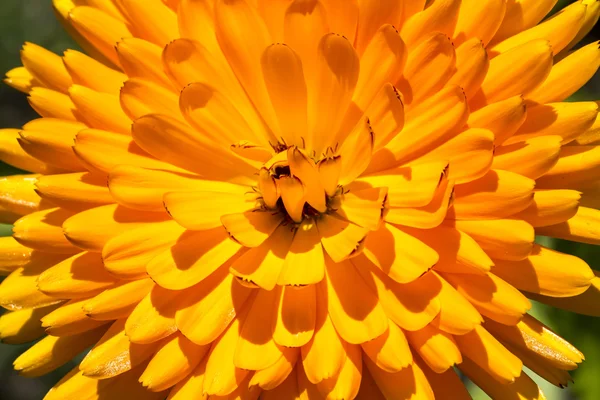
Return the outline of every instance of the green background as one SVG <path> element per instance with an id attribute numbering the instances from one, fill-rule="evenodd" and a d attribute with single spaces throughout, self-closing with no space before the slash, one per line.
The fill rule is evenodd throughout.
<path id="1" fill-rule="evenodd" d="M 23 42 L 28 41 L 38 44 L 58 53 L 75 46 L 56 21 L 52 12 L 50 0 L 0 0 L 0 74 L 14 67 L 20 66 L 19 52 Z M 533 314 L 551 327 L 585 353 L 587 361 L 577 370 L 571 374 L 577 384 L 562 391 L 538 379 L 549 400 L 577 399 L 586 400 L 600 400 L 600 319 L 590 318 L 535 304 Z M 42 378 L 30 379 L 21 377 L 12 370 L 12 361 L 30 345 L 13 346 L 0 344 L 0 400 L 37 400 L 42 398 L 44 393 L 70 369 L 77 365 L 73 362 Z M 27 103 L 25 95 L 0 83 L 0 127 L 8 127 L 17 128 L 36 116 Z M 600 250 L 593 246 L 557 241 L 543 243 L 565 252 L 577 255 L 585 260 L 595 269 L 600 268 L 597 264 Z M 572 101 L 593 100 L 600 98 L 600 79 L 597 77 L 571 99 Z M 15 169 L 0 163 L 0 176 L 18 173 Z M 472 393 L 475 399 L 484 399 L 488 397 L 479 390 L 472 387 Z M 587 43 L 598 39 L 600 35 L 595 30 L 583 41 Z M 0 225 L 0 235 L 10 235 L 10 226 Z M 573 1 L 563 0 L 557 6 L 557 10 Z"/>

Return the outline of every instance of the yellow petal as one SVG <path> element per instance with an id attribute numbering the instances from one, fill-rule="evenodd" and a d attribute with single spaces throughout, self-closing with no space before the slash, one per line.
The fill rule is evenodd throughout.
<path id="1" fill-rule="evenodd" d="M 69 92 L 71 99 L 75 105 L 78 115 L 92 128 L 107 130 L 113 132 L 129 135 L 131 127 L 131 120 L 122 110 L 118 96 L 105 93 L 98 92 L 83 86 L 77 85 L 70 86 Z"/>
<path id="2" fill-rule="evenodd" d="M 148 114 L 157 113 L 161 113 L 180 120 L 183 120 L 179 107 L 179 99 L 172 91 L 167 89 L 160 85 L 147 80 L 137 78 L 133 78 L 124 83 L 120 91 L 120 106 L 127 117 L 134 120 Z"/>
<path id="3" fill-rule="evenodd" d="M 357 265 L 358 271 L 371 290 L 376 291 L 379 300 L 389 318 L 403 329 L 408 330 L 416 330 L 421 329 L 433 320 L 440 311 L 440 302 L 437 297 L 441 284 L 432 272 L 428 272 L 415 281 L 407 284 L 400 284 L 394 281 L 377 268 L 373 267 L 369 270 L 362 265 Z"/>
<path id="4" fill-rule="evenodd" d="M 208 396 L 203 390 L 205 371 L 208 357 L 205 357 L 189 375 L 173 387 L 169 393 L 167 400 L 185 400 L 191 398 L 199 400 L 207 400 Z M 181 1 L 185 2 L 186 0 Z"/>
<path id="5" fill-rule="evenodd" d="M 65 93 L 72 83 L 72 81 L 60 57 L 54 53 L 32 43 L 26 42 L 21 51 L 21 60 L 24 66 L 41 85 L 50 89 Z"/>
<path id="6" fill-rule="evenodd" d="M 234 319 L 227 329 L 213 345 L 209 354 L 204 379 L 203 392 L 212 395 L 216 395 L 223 396 L 232 393 L 246 378 L 250 372 L 236 367 L 233 361 L 237 343 L 239 339 L 239 332 L 245 315 L 241 315 Z M 247 314 L 246 310 L 243 314 Z"/>
<path id="7" fill-rule="evenodd" d="M 487 219 L 502 218 L 526 209 L 533 202 L 533 193 L 534 181 L 512 172 L 497 170 L 491 170 L 480 179 L 455 187 L 453 209 L 455 219 Z"/>
<path id="8" fill-rule="evenodd" d="M 71 212 L 58 208 L 54 208 L 32 213 L 16 221 L 13 228 L 13 236 L 19 243 L 33 249 L 55 253 L 74 254 L 80 250 L 70 243 L 63 234 L 62 223 L 74 214 Z"/>
<path id="9" fill-rule="evenodd" d="M 490 41 L 494 36 L 501 25 L 504 18 L 507 7 L 507 3 L 502 0 L 495 0 L 483 3 L 477 0 L 463 0 L 460 9 L 454 33 L 454 41 L 456 45 L 460 45 L 465 42 L 470 38 L 479 39 L 484 47 L 487 46 Z"/>
<path id="10" fill-rule="evenodd" d="M 18 268 L 2 281 L 0 285 L 0 305 L 4 308 L 10 310 L 17 310 L 27 308 L 39 308 L 54 304 L 59 303 L 61 299 L 53 298 L 43 293 L 38 290 L 38 277 L 46 270 L 63 260 L 67 256 L 56 256 L 36 254 L 34 258 L 22 267 Z"/>
<path id="11" fill-rule="evenodd" d="M 87 348 L 95 344 L 102 336 L 106 330 L 103 326 L 92 331 L 86 332 L 82 334 L 62 337 L 47 336 L 38 342 L 23 353 L 14 361 L 13 366 L 22 375 L 28 377 L 38 377 L 53 371 L 68 362 L 74 357 Z"/>
<path id="12" fill-rule="evenodd" d="M 50 201 L 55 204 L 67 209 L 79 211 L 112 203 L 114 201 L 110 193 L 106 187 L 106 182 L 104 177 L 89 173 L 71 173 L 73 174 L 46 175 L 39 178 L 36 182 L 36 191 L 41 197 Z"/>
<path id="13" fill-rule="evenodd" d="M 209 351 L 209 346 L 199 346 L 191 342 L 180 333 L 176 333 L 171 335 L 152 357 L 148 365 L 139 379 L 143 386 L 154 392 L 159 392 L 168 389 L 182 380 L 195 369 L 205 355 Z"/>
<path id="14" fill-rule="evenodd" d="M 73 121 L 77 120 L 75 104 L 68 95 L 49 89 L 42 87 L 35 87 L 30 91 L 28 101 L 32 108 L 41 116 L 47 118 L 52 118 L 63 119 Z"/>
<path id="15" fill-rule="evenodd" d="M 146 266 L 148 273 L 153 280 L 163 287 L 172 290 L 181 290 L 192 286 L 201 281 L 228 261 L 242 246 L 230 239 L 228 233 L 221 228 L 206 231 L 194 232 L 188 231 L 179 238 L 177 242 L 154 257 Z"/>
<path id="16" fill-rule="evenodd" d="M 417 331 L 406 331 L 407 338 L 411 346 L 420 356 L 425 362 L 430 369 L 437 373 L 442 373 L 446 371 L 456 364 L 462 363 L 462 358 L 461 353 L 456 343 L 451 335 L 431 325 L 429 325 L 422 329 Z"/>
<path id="17" fill-rule="evenodd" d="M 483 315 L 495 321 L 508 325 L 515 325 L 521 320 L 523 316 L 531 307 L 530 301 L 516 289 L 506 282 L 490 273 L 486 276 L 481 276 L 461 274 L 452 274 L 444 273 L 443 278 L 449 281 L 456 289 L 463 296 Z"/>
<path id="18" fill-rule="evenodd" d="M 345 361 L 346 356 L 345 345 L 334 327 L 327 310 L 327 299 L 323 297 L 322 292 L 317 289 L 317 310 L 315 330 L 312 339 L 305 345 L 301 349 L 303 367 L 309 382 L 316 384 L 324 380 L 337 376 Z"/>
<path id="19" fill-rule="evenodd" d="M 407 367 L 396 373 L 389 373 L 382 370 L 378 367 L 369 359 L 365 358 L 365 363 L 377 385 L 386 399 L 434 400 L 434 395 L 426 377 L 420 367 L 415 363 Z"/>
<path id="20" fill-rule="evenodd" d="M 353 181 L 365 171 L 369 167 L 373 153 L 374 139 L 374 133 L 369 118 L 363 118 L 344 140 L 338 152 L 340 156 L 341 168 L 339 178 L 339 184 L 344 185 Z"/>
<path id="21" fill-rule="evenodd" d="M 431 162 L 439 160 L 449 161 L 448 171 L 445 175 L 448 180 L 453 180 L 457 184 L 469 182 L 482 177 L 489 169 L 492 164 L 492 160 L 494 156 L 494 136 L 490 130 L 473 128 L 464 131 L 432 150 L 423 156 L 411 161 L 411 164 L 417 164 L 423 162 Z"/>
<path id="22" fill-rule="evenodd" d="M 83 7 L 79 6 L 69 12 L 69 21 L 73 26 L 94 48 L 115 65 L 119 65 L 117 54 L 114 47 L 118 41 L 124 38 L 133 36 L 132 35 L 126 25 L 121 21 L 100 10 L 90 7 Z"/>
<path id="23" fill-rule="evenodd" d="M 450 37 L 442 33 L 437 33 L 427 37 L 418 46 L 412 48 L 407 60 L 402 79 L 398 84 L 398 89 L 403 93 L 403 101 L 408 105 L 413 104 L 417 104 L 423 99 L 425 99 L 438 92 L 445 86 L 456 71 L 456 60 L 455 49 Z"/>
<path id="24" fill-rule="evenodd" d="M 445 332 L 455 335 L 462 335 L 473 330 L 475 327 L 483 322 L 483 319 L 475 307 L 462 295 L 448 283 L 448 281 L 436 273 L 432 273 L 439 282 L 441 287 L 438 296 L 441 307 L 439 313 L 431 323 L 432 326 L 436 327 Z"/>
<path id="25" fill-rule="evenodd" d="M 24 130 L 19 133 L 20 137 L 18 140 L 22 148 L 30 155 L 59 169 L 70 171 L 85 171 L 84 166 L 73 152 L 72 148 L 75 136 L 78 131 L 82 129 L 87 129 L 85 125 L 71 121 L 57 120 L 50 118 L 44 118 L 40 120 L 56 121 L 62 124 L 61 128 L 56 127 L 50 131 L 36 131 L 28 126 L 36 124 L 34 122 L 26 125 Z"/>
<path id="26" fill-rule="evenodd" d="M 0 221 L 4 223 L 12 223 L 23 216 L 40 210 L 49 206 L 35 191 L 35 184 L 39 176 L 35 175 L 12 175 L 14 176 L 0 178 Z"/>
<path id="27" fill-rule="evenodd" d="M 472 399 L 466 387 L 461 379 L 455 369 L 450 369 L 441 374 L 437 374 L 427 367 L 423 361 L 416 359 L 416 363 L 420 366 L 433 390 L 435 398 L 445 399 L 443 398 L 458 400 L 467 400 Z"/>
<path id="28" fill-rule="evenodd" d="M 373 151 L 378 150 L 386 145 L 402 130 L 405 121 L 404 110 L 404 105 L 402 101 L 400 92 L 390 83 L 386 83 L 382 87 L 366 110 L 365 115 L 369 118 L 373 131 L 377 133 L 374 138 Z"/>
<path id="29" fill-rule="evenodd" d="M 210 229 L 221 226 L 221 217 L 228 214 L 240 212 L 241 213 L 255 209 L 257 205 L 256 195 L 252 193 L 250 188 L 236 185 L 215 182 L 214 187 L 215 191 L 175 191 L 166 193 L 163 197 L 164 205 L 170 215 L 181 225 L 190 230 L 203 230 Z M 209 189 L 211 181 L 204 185 Z M 195 184 L 201 189 L 201 182 Z M 203 207 L 198 207 L 198 204 L 203 204 Z M 184 179 L 181 179 L 181 183 L 184 183 Z M 190 189 L 189 185 L 186 189 Z"/>
<path id="30" fill-rule="evenodd" d="M 495 135 L 495 144 L 500 145 L 517 131 L 527 118 L 527 112 L 523 97 L 518 95 L 499 102 L 490 104 L 470 114 L 468 121 L 468 126 L 474 128 L 481 128 L 489 130 Z"/>
<path id="31" fill-rule="evenodd" d="M 261 211 L 257 210 L 236 214 L 228 214 L 221 217 L 221 221 L 225 229 L 232 239 L 246 247 L 259 247 L 275 230 L 279 226 L 283 220 L 283 216 L 279 213 L 275 213 L 267 211 Z"/>
<path id="32" fill-rule="evenodd" d="M 276 343 L 282 346 L 291 347 L 300 347 L 308 343 L 313 336 L 315 328 L 316 318 L 316 298 L 317 294 L 315 285 L 308 285 L 303 287 L 295 287 L 287 286 L 281 289 L 281 296 L 279 300 L 277 312 L 277 318 L 273 330 L 273 338 Z"/>
<path id="33" fill-rule="evenodd" d="M 361 348 L 357 345 L 352 345 L 348 344 L 345 348 L 347 357 L 337 377 L 322 381 L 317 386 L 320 392 L 328 399 L 351 399 L 355 398 L 359 390 L 361 382 L 363 365 Z"/>
<path id="34" fill-rule="evenodd" d="M 369 232 L 367 229 L 327 214 L 323 214 L 317 221 L 317 226 L 321 239 L 321 243 L 329 256 L 337 263 L 347 258 L 357 255 L 363 250 L 365 240 Z"/>
<path id="35" fill-rule="evenodd" d="M 377 384 L 374 380 L 365 362 L 363 366 L 362 376 L 360 388 L 359 392 L 356 398 L 358 400 L 384 400 L 386 399 L 379 388 Z"/>
<path id="36" fill-rule="evenodd" d="M 20 91 L 24 93 L 29 93 L 33 87 L 41 85 L 36 81 L 32 74 L 24 67 L 17 67 L 12 69 L 6 73 L 6 77 L 3 82 L 15 89 Z"/>
<path id="37" fill-rule="evenodd" d="M 521 212 L 511 218 L 522 219 L 534 227 L 540 227 L 558 224 L 567 221 L 576 215 L 578 209 L 581 196 L 579 192 L 571 190 L 562 190 L 542 190 L 534 192 L 534 200 L 533 204 Z"/>
<path id="38" fill-rule="evenodd" d="M 593 272 L 585 262 L 579 258 L 548 249 L 536 244 L 531 254 L 526 260 L 516 262 L 498 261 L 492 271 L 498 276 L 520 290 L 553 297 L 572 297 L 583 293 L 588 289 L 594 276 Z M 569 269 L 564 269 L 563 265 L 569 265 Z"/>
<path id="39" fill-rule="evenodd" d="M 487 254 L 493 258 L 514 261 L 522 260 L 530 254 L 533 245 L 535 233 L 531 225 L 524 221 L 515 219 L 501 219 L 503 220 L 455 221 L 455 227 L 472 237 Z"/>
<path id="40" fill-rule="evenodd" d="M 600 316 L 600 309 L 598 300 L 600 295 L 600 272 L 594 271 L 596 276 L 592 281 L 590 288 L 582 294 L 577 296 L 565 298 L 557 298 L 531 294 L 531 298 L 552 306 L 558 308 L 581 314 L 593 316 Z"/>
<path id="41" fill-rule="evenodd" d="M 504 18 L 500 27 L 494 37 L 492 43 L 497 43 L 505 39 L 537 25 L 553 8 L 556 4 L 558 0 L 519 0 L 521 1 L 507 2 L 506 11 Z"/>
<path id="42" fill-rule="evenodd" d="M 513 144 L 503 145 L 495 150 L 492 168 L 496 170 L 510 171 L 531 179 L 536 179 L 541 177 L 553 168 L 559 159 L 562 139 L 560 136 L 544 136 L 540 137 L 534 137 L 516 142 L 510 142 Z"/>
<path id="43" fill-rule="evenodd" d="M 21 344 L 31 342 L 44 336 L 44 330 L 41 324 L 40 319 L 47 314 L 56 308 L 56 305 L 37 309 L 27 309 L 15 311 L 4 312 L 0 317 L 0 338 L 4 344 Z"/>
<path id="44" fill-rule="evenodd" d="M 592 78 L 600 66 L 600 53 L 597 41 L 584 47 L 572 53 L 556 64 L 545 81 L 535 90 L 529 93 L 526 98 L 533 103 L 543 104 L 563 101 L 573 94 Z"/>
<path id="45" fill-rule="evenodd" d="M 16 168 L 37 173 L 57 173 L 56 168 L 38 160 L 26 153 L 21 147 L 18 141 L 19 136 L 19 130 L 15 129 L 0 129 L 0 160 Z"/>
<path id="46" fill-rule="evenodd" d="M 374 4 L 368 1 L 358 0 L 358 7 L 359 11 L 358 16 L 358 28 L 356 34 L 356 47 L 359 53 L 362 54 L 378 31 L 380 27 L 386 24 L 398 25 L 402 17 L 403 5 L 394 1 L 387 0 Z M 329 18 L 334 20 L 338 18 Z"/>
<path id="47" fill-rule="evenodd" d="M 94 253 L 84 252 L 69 258 L 44 271 L 39 277 L 37 283 L 39 290 L 54 297 L 67 299 L 87 297 L 93 296 L 112 286 L 116 283 L 116 279 L 113 277 L 104 269 L 100 254 Z"/>
<path id="48" fill-rule="evenodd" d="M 167 43 L 179 37 L 176 13 L 170 9 L 160 0 L 130 0 L 121 2 L 124 14 L 130 23 L 132 31 L 136 36 L 157 44 L 162 47 Z"/>
<path id="49" fill-rule="evenodd" d="M 459 87 L 453 85 L 443 89 L 406 113 L 406 121 L 402 132 L 393 139 L 388 144 L 373 155 L 373 161 L 369 167 L 368 172 L 380 171 L 398 165 L 422 155 L 437 146 L 439 141 L 449 137 L 453 130 L 461 127 L 467 122 L 468 112 L 464 91 Z"/>
<path id="50" fill-rule="evenodd" d="M 178 304 L 178 298 L 179 292 L 171 291 L 162 288 L 156 284 L 152 289 L 137 305 L 130 315 L 126 319 L 124 326 L 124 331 L 128 341 L 137 344 L 148 344 L 157 343 L 177 331 L 174 317 Z"/>
<path id="51" fill-rule="evenodd" d="M 158 84 L 168 89 L 173 90 L 175 86 L 165 74 L 162 67 L 162 47 L 136 37 L 125 37 L 119 39 L 115 46 L 120 66 L 129 78 L 138 78 L 147 80 Z"/>
<path id="52" fill-rule="evenodd" d="M 158 343 L 148 344 L 139 344 L 131 343 L 124 329 L 125 319 L 115 321 L 102 337 L 98 343 L 94 346 L 82 361 L 79 366 L 84 376 L 100 379 L 112 378 L 125 372 L 140 364 L 152 356 L 158 347 Z"/>
<path id="53" fill-rule="evenodd" d="M 600 146 L 566 146 L 561 149 L 558 161 L 551 170 L 542 177 L 539 178 L 536 187 L 542 189 L 575 189 L 588 187 L 592 186 L 592 182 L 600 175 Z"/>
<path id="54" fill-rule="evenodd" d="M 126 282 L 121 285 L 106 290 L 85 302 L 82 307 L 85 314 L 91 318 L 98 320 L 113 320 L 127 317 L 135 307 L 148 293 L 155 284 L 151 279 L 141 279 L 138 280 Z"/>
<path id="55" fill-rule="evenodd" d="M 304 153 L 298 147 L 292 146 L 287 149 L 289 167 L 292 175 L 299 178 L 303 185 L 304 189 L 304 200 L 310 205 L 318 211 L 322 213 L 327 210 L 325 191 L 321 181 L 319 173 L 315 163 Z M 283 199 L 285 204 L 285 197 Z"/>
<path id="56" fill-rule="evenodd" d="M 425 206 L 412 208 L 390 207 L 384 217 L 386 222 L 422 229 L 429 229 L 434 228 L 440 225 L 446 217 L 454 191 L 454 182 L 446 179 L 442 179 L 441 183 L 436 192 L 431 202 Z"/>
<path id="57" fill-rule="evenodd" d="M 558 368 L 569 370 L 577 368 L 577 365 L 583 361 L 583 354 L 567 341 L 559 336 L 542 323 L 530 315 L 525 315 L 522 321 L 515 326 L 507 326 L 490 320 L 486 321 L 484 325 L 486 329 L 505 342 L 528 353 L 535 354 L 543 358 L 544 361 Z"/>
<path id="58" fill-rule="evenodd" d="M 354 266 L 348 261 L 335 263 L 328 257 L 326 261 L 327 285 L 324 284 L 320 287 L 328 301 L 328 311 L 335 329 L 345 341 L 354 344 L 360 344 L 378 337 L 386 331 L 388 319 L 384 310 L 373 290 L 367 286 Z M 363 293 L 360 297 L 355 296 L 356 293 Z"/>
<path id="59" fill-rule="evenodd" d="M 435 250 L 410 234 L 389 224 L 384 224 L 379 230 L 369 234 L 365 244 L 364 255 L 375 265 L 397 282 L 402 283 L 408 283 L 414 281 L 434 266 L 438 262 L 439 257 Z"/>
<path id="60" fill-rule="evenodd" d="M 296 286 L 305 285 L 309 285 L 320 282 L 324 276 L 324 253 L 320 242 L 321 238 L 316 223 L 311 220 L 307 219 L 297 228 L 291 246 L 287 254 L 277 282 L 280 285 L 291 285 Z"/>
<path id="61" fill-rule="evenodd" d="M 536 106 L 528 108 L 526 121 L 519 129 L 514 136 L 506 142 L 508 144 L 521 141 L 533 137 L 556 135 L 561 136 L 563 144 L 568 143 L 592 127 L 598 114 L 597 110 L 598 106 L 595 102 L 580 102 L 568 103 L 554 103 Z"/>
<path id="62" fill-rule="evenodd" d="M 248 250 L 233 262 L 230 268 L 231 273 L 239 279 L 242 284 L 253 287 L 257 286 L 265 290 L 270 291 L 274 289 L 276 285 L 286 257 L 293 240 L 294 232 L 292 228 L 282 224 L 272 233 L 270 237 L 259 246 Z"/>
<path id="63" fill-rule="evenodd" d="M 362 343 L 361 346 L 366 355 L 380 368 L 387 372 L 394 373 L 398 372 L 407 367 L 412 363 L 413 359 L 409 345 L 404 333 L 394 322 L 388 320 L 388 330 L 378 337 L 370 341 Z"/>
<path id="64" fill-rule="evenodd" d="M 503 384 L 496 380 L 478 365 L 466 358 L 458 368 L 486 393 L 495 399 L 502 400 L 516 399 L 519 400 L 547 400 L 542 391 L 534 381 L 524 372 L 509 385 Z"/>
<path id="65" fill-rule="evenodd" d="M 124 232 L 109 240 L 103 248 L 102 255 L 105 267 L 110 273 L 122 279 L 137 279 L 146 276 L 146 265 L 157 255 L 174 244 L 183 233 L 186 230 L 174 221 L 167 221 L 149 224 L 145 224 L 141 227 Z"/>
<path id="66" fill-rule="evenodd" d="M 540 39 L 521 44 L 501 54 L 490 61 L 489 70 L 479 92 L 472 101 L 476 104 L 485 105 L 504 100 L 519 94 L 527 96 L 544 82 L 552 69 L 552 49 L 548 41 Z"/>
<path id="67" fill-rule="evenodd" d="M 346 111 L 350 105 L 353 93 L 358 82 L 360 66 L 360 61 L 354 47 L 346 38 L 334 33 L 330 33 L 320 38 L 316 60 L 316 76 L 313 83 L 308 85 L 309 101 L 308 115 L 309 123 L 309 134 L 307 138 L 306 149 L 311 154 L 313 150 L 318 154 L 325 153 L 328 147 L 335 146 L 335 135 L 331 134 L 340 131 Z M 349 132 L 338 132 L 338 138 L 344 138 Z M 327 118 L 322 117 L 327 114 Z"/>
<path id="68" fill-rule="evenodd" d="M 452 36 L 461 6 L 461 2 L 456 0 L 439 0 L 430 5 L 422 11 L 418 12 L 403 24 L 401 33 L 405 41 L 411 46 L 419 42 L 431 32 L 440 32 L 450 37 Z"/>
<path id="69" fill-rule="evenodd" d="M 378 230 L 382 221 L 387 205 L 387 188 L 373 188 L 360 190 L 350 191 L 340 196 L 341 203 L 337 211 L 337 215 L 349 221 L 372 231 Z"/>
<path id="70" fill-rule="evenodd" d="M 107 66 L 101 62 L 87 55 L 77 51 L 69 49 L 65 51 L 63 59 L 66 68 L 74 83 L 80 85 L 85 86 L 96 91 L 113 94 L 118 94 L 123 84 L 127 79 L 127 75 L 122 73 Z"/>
<path id="71" fill-rule="evenodd" d="M 82 307 L 88 300 L 88 298 L 74 299 L 61 305 L 60 307 L 41 318 L 42 325 L 45 329 L 47 334 L 60 337 L 65 336 L 69 336 L 89 331 L 106 324 L 112 321 L 99 321 L 89 318 L 84 312 Z"/>
<path id="72" fill-rule="evenodd" d="M 235 347 L 235 351 L 233 361 L 237 368 L 242 368 L 246 370 L 258 370 L 263 369 L 275 363 L 282 355 L 282 348 L 273 341 L 272 325 L 274 318 L 276 299 L 280 296 L 277 290 L 268 291 L 259 289 L 251 304 L 248 304 L 249 310 L 239 332 L 239 338 Z"/>
<path id="73" fill-rule="evenodd" d="M 474 94 L 478 91 L 486 76 L 489 66 L 489 62 L 488 55 L 485 49 L 483 40 L 479 37 L 475 37 L 461 44 L 456 50 L 456 70 L 453 76 L 450 78 L 449 83 L 458 85 L 463 88 L 468 99 L 472 98 Z M 493 18 L 498 16 L 492 12 L 486 12 L 485 14 Z M 496 6 L 504 2 L 501 0 L 495 0 L 494 5 Z M 475 12 L 479 11 L 483 8 L 475 6 Z M 464 6 L 460 9 L 469 10 L 469 6 Z M 483 24 L 476 26 L 487 26 Z"/>
<path id="74" fill-rule="evenodd" d="M 240 183 L 253 183 L 249 176 L 254 172 L 251 166 L 241 159 L 232 157 L 231 153 L 224 154 L 225 149 L 220 149 L 208 138 L 198 135 L 192 128 L 176 119 L 160 114 L 151 114 L 135 120 L 132 129 L 132 135 L 138 145 L 149 153 L 166 162 L 198 174 L 204 178 Z"/>
<path id="75" fill-rule="evenodd" d="M 547 20 L 536 26 L 521 32 L 496 44 L 489 49 L 492 54 L 506 52 L 522 44 L 538 39 L 549 40 L 554 56 L 562 50 L 573 40 L 581 28 L 583 24 L 586 11 L 586 6 L 580 2 L 576 2 L 564 8 Z"/>
<path id="76" fill-rule="evenodd" d="M 600 244 L 600 235 L 598 229 L 599 225 L 600 211 L 585 207 L 579 207 L 575 216 L 567 221 L 556 225 L 552 225 L 536 229 L 536 234 L 574 241 L 583 243 L 596 244 Z"/>
<path id="77" fill-rule="evenodd" d="M 381 26 L 374 36 L 368 44 L 360 58 L 360 69 L 358 81 L 354 92 L 353 99 L 354 103 L 362 110 L 366 110 L 375 98 L 378 92 L 382 86 L 390 82 L 394 83 L 399 79 L 402 74 L 407 57 L 407 50 L 403 41 L 398 32 L 393 25 L 386 24 Z"/>
<path id="78" fill-rule="evenodd" d="M 151 156 L 139 147 L 130 137 L 105 131 L 89 129 L 79 132 L 76 137 L 74 151 L 84 164 L 89 171 L 97 171 L 104 174 L 109 172 L 118 165 L 128 165 L 148 168 L 161 169 L 171 171 L 181 171 L 180 169 L 170 164 L 161 161 Z M 111 154 L 110 158 L 104 155 Z"/>
<path id="79" fill-rule="evenodd" d="M 300 354 L 300 350 L 295 348 L 282 348 L 283 355 L 272 365 L 264 369 L 255 372 L 250 381 L 249 386 L 259 386 L 264 390 L 272 390 L 278 387 L 290 377 L 290 379 L 296 380 L 296 375 L 293 369 Z"/>
<path id="80" fill-rule="evenodd" d="M 100 252 L 109 240 L 126 231 L 137 228 L 149 223 L 165 221 L 169 217 L 164 213 L 155 213 L 136 211 L 117 205 L 112 204 L 91 209 L 78 213 L 64 221 L 62 225 L 64 234 L 69 241 L 78 247 L 87 250 Z"/>
<path id="81" fill-rule="evenodd" d="M 175 317 L 175 321 L 177 326 L 187 338 L 199 345 L 211 344 L 219 336 L 242 309 L 246 303 L 253 290 L 239 284 L 229 272 L 228 268 L 222 268 L 195 286 L 186 290 L 185 298 L 179 302 Z"/>
<path id="82" fill-rule="evenodd" d="M 22 245 L 12 237 L 10 236 L 0 238 L 0 275 L 7 275 L 18 268 L 27 264 L 32 258 L 34 253 L 32 249 Z"/>

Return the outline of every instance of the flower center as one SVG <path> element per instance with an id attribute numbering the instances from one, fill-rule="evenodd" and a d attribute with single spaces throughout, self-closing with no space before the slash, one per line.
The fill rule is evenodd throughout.
<path id="1" fill-rule="evenodd" d="M 342 191 L 338 184 L 340 169 L 340 157 L 326 157 L 320 160 L 316 161 L 311 158 L 302 150 L 297 147 L 292 146 L 276 155 L 263 166 L 259 172 L 258 187 L 265 209 L 276 210 L 284 214 L 290 223 L 300 224 L 305 218 L 315 218 L 325 213 L 336 212 L 336 198 Z"/>

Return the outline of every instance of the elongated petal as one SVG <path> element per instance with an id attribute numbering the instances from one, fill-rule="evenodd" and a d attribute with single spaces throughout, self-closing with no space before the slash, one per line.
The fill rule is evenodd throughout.
<path id="1" fill-rule="evenodd" d="M 370 341 L 360 344 L 365 353 L 377 366 L 385 371 L 392 373 L 398 372 L 404 368 L 408 367 L 412 363 L 413 359 L 408 342 L 403 331 L 392 321 L 388 321 L 388 330 L 378 337 Z"/>
<path id="2" fill-rule="evenodd" d="M 282 346 L 291 347 L 300 347 L 306 344 L 312 339 L 315 329 L 317 308 L 316 289 L 316 285 L 309 285 L 304 287 L 292 287 L 288 286 L 281 289 L 281 297 L 278 304 L 277 316 L 273 331 L 273 338 L 276 343 Z"/>
<path id="3" fill-rule="evenodd" d="M 537 179 L 552 169 L 559 159 L 562 139 L 560 136 L 544 136 L 531 138 L 520 142 L 514 142 L 509 145 L 503 145 L 495 150 L 492 168 L 499 170 L 511 171 L 531 179 Z"/>
<path id="4" fill-rule="evenodd" d="M 598 223 L 600 216 L 600 211 L 585 207 L 579 207 L 575 216 L 566 221 L 556 225 L 552 225 L 535 229 L 537 234 L 584 243 L 595 244 L 600 244 L 600 235 L 598 229 Z"/>
<path id="5" fill-rule="evenodd" d="M 20 243 L 30 248 L 54 253 L 73 254 L 79 251 L 77 247 L 70 243 L 63 234 L 62 225 L 73 213 L 60 208 L 54 208 L 32 213 L 16 221 L 13 228 L 13 237 Z"/>
<path id="6" fill-rule="evenodd" d="M 90 299 L 83 304 L 82 308 L 86 315 L 97 320 L 113 320 L 127 317 L 135 307 L 148 293 L 154 287 L 154 282 L 149 279 L 141 279 L 133 281 L 126 282 L 121 285 L 108 289 L 96 296 Z"/>
<path id="7" fill-rule="evenodd" d="M 406 331 L 407 338 L 412 347 L 432 370 L 437 373 L 442 373 L 446 371 L 456 364 L 462 363 L 462 358 L 461 353 L 456 343 L 451 335 L 431 325 L 429 325 L 422 329 L 417 331 Z"/>

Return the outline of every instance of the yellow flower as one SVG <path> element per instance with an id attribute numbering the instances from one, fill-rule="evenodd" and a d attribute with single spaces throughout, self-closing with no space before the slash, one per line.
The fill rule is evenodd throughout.
<path id="1" fill-rule="evenodd" d="M 535 235 L 599 244 L 600 125 L 595 102 L 565 103 L 600 67 L 598 42 L 568 53 L 599 19 L 600 1 L 580 0 L 540 24 L 556 0 L 97 0 L 53 0 L 58 17 L 88 55 L 70 49 L 61 57 L 28 42 L 22 50 L 23 66 L 8 72 L 6 83 L 28 94 L 31 106 L 43 117 L 17 129 L 0 130 L 0 160 L 33 173 L 0 180 L 0 214 L 3 222 L 14 223 L 14 237 L 0 238 L 0 270 L 9 276 L 0 284 L 0 305 L 9 310 L 0 317 L 0 339 L 18 344 L 46 336 L 15 360 L 15 368 L 28 377 L 48 373 L 91 346 L 83 361 L 48 393 L 46 400 L 83 399 L 387 399 L 469 398 L 454 366 L 494 398 L 544 399 L 535 382 L 521 370 L 525 366 L 555 385 L 565 386 L 584 355 L 528 314 L 532 299 L 587 315 L 600 315 L 600 276 L 580 259 L 534 244 Z"/>

